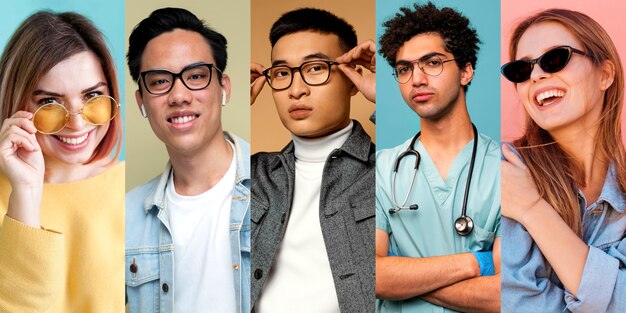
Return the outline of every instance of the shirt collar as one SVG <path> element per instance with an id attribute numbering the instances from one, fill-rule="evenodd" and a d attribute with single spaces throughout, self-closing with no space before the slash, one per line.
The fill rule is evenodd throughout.
<path id="1" fill-rule="evenodd" d="M 619 213 L 623 213 L 626 206 L 626 193 L 622 192 L 618 181 L 617 181 L 615 164 L 613 162 L 609 167 L 602 189 L 601 193 L 598 199 L 598 204 L 601 200 L 607 202 L 613 209 Z"/>

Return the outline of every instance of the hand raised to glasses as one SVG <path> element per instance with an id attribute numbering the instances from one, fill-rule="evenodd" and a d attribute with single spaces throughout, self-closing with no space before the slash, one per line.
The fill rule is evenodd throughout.
<path id="1" fill-rule="evenodd" d="M 12 187 L 7 214 L 10 217 L 21 222 L 39 228 L 39 213 L 43 191 L 44 173 L 45 168 L 43 154 L 35 136 L 37 131 L 32 121 L 33 114 L 25 111 L 18 111 L 11 117 L 5 120 L 0 129 L 0 169 L 7 177 Z"/>
<path id="2" fill-rule="evenodd" d="M 505 159 L 501 161 L 501 177 L 502 181 L 501 188 L 501 201 L 502 215 L 512 219 L 523 225 L 526 224 L 525 217 L 537 204 L 543 200 L 539 193 L 530 173 L 526 166 L 519 156 L 513 152 L 507 144 L 502 146 L 502 153 Z"/>
<path id="3" fill-rule="evenodd" d="M 334 61 L 341 63 L 338 67 L 355 85 L 357 88 L 365 97 L 368 101 L 375 103 L 376 99 L 376 60 L 375 56 L 376 48 L 374 41 L 368 40 L 361 43 Z M 362 69 L 356 69 L 355 65 L 359 65 L 369 70 L 372 73 L 363 73 Z"/>
<path id="4" fill-rule="evenodd" d="M 251 63 L 250 66 L 250 105 L 252 105 L 263 88 L 266 82 L 266 78 L 263 74 L 263 72 L 266 68 L 262 65 L 257 63 Z"/>

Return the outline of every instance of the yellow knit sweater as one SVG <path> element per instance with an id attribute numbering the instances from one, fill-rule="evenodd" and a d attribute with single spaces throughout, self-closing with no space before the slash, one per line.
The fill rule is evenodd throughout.
<path id="1" fill-rule="evenodd" d="M 9 218 L 6 214 L 11 187 L 6 177 L 0 172 L 0 312 L 101 312 L 105 313 L 124 312 L 124 204 L 125 166 L 122 162 L 103 173 L 83 181 L 61 184 L 44 184 L 41 214 L 41 229 L 31 227 Z"/>

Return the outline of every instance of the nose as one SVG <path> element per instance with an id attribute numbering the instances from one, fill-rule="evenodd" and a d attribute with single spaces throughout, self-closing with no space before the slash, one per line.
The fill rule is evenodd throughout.
<path id="1" fill-rule="evenodd" d="M 531 71 L 530 79 L 534 82 L 536 82 L 540 80 L 548 78 L 551 74 L 544 71 L 539 65 L 539 63 L 535 63 Z"/>
<path id="2" fill-rule="evenodd" d="M 65 126 L 67 128 L 73 130 L 79 131 L 83 129 L 86 123 L 81 113 L 80 112 L 80 107 L 79 109 L 74 111 L 70 111 L 68 120 Z M 66 109 L 69 111 L 70 107 L 75 110 L 76 106 L 71 106 Z"/>
<path id="3" fill-rule="evenodd" d="M 428 75 L 422 71 L 418 64 L 414 63 L 412 64 L 413 68 L 411 80 L 412 84 L 416 87 L 423 86 L 427 86 L 428 84 Z"/>
<path id="4" fill-rule="evenodd" d="M 174 79 L 173 85 L 168 95 L 168 103 L 170 106 L 174 106 L 186 104 L 191 104 L 192 95 L 191 91 L 182 82 L 182 78 Z"/>
<path id="5" fill-rule="evenodd" d="M 289 97 L 294 99 L 298 99 L 302 97 L 303 96 L 308 95 L 310 92 L 309 86 L 304 81 L 300 72 L 296 73 L 297 72 L 293 72 L 293 77 L 292 82 L 288 90 L 289 92 Z"/>

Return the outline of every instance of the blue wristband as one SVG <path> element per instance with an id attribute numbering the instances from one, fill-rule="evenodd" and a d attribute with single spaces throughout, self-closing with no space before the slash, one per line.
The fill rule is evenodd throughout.
<path id="1" fill-rule="evenodd" d="M 494 269 L 493 259 L 492 255 L 492 251 L 470 251 L 475 257 L 479 265 L 480 271 L 480 276 L 491 276 L 495 274 Z"/>

